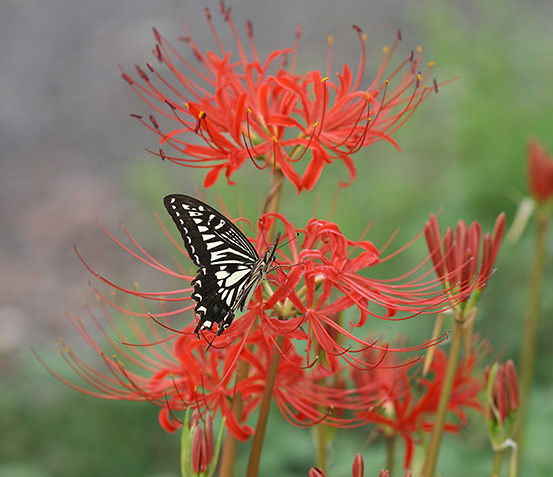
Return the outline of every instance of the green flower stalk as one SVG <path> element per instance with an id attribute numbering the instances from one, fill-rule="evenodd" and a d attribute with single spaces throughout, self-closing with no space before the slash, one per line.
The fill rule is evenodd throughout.
<path id="1" fill-rule="evenodd" d="M 442 238 L 437 218 L 432 214 L 425 228 L 425 234 L 436 272 L 444 287 L 450 295 L 455 322 L 452 342 L 433 429 L 430 438 L 423 474 L 427 477 L 434 476 L 456 370 L 462 347 L 463 338 L 470 344 L 470 331 L 476 315 L 476 304 L 486 286 L 493 271 L 493 266 L 501 244 L 505 227 L 505 214 L 501 213 L 496 220 L 493 233 L 482 236 L 480 223 L 474 222 L 468 228 L 464 221 L 459 221 L 455 232 L 449 227 Z M 482 247 L 481 259 L 478 255 Z"/>
<path id="2" fill-rule="evenodd" d="M 538 332 L 544 269 L 547 253 L 547 234 L 553 211 L 553 160 L 542 145 L 537 140 L 531 139 L 528 144 L 527 162 L 529 187 L 534 203 L 536 229 L 533 264 L 530 274 L 529 293 L 529 298 L 525 321 L 523 327 L 523 342 L 520 362 L 521 390 L 520 388 L 522 398 L 516 438 L 518 443 L 520 455 L 523 455 L 525 424 L 527 420 L 527 408 L 529 401 L 534 370 L 535 350 Z"/>

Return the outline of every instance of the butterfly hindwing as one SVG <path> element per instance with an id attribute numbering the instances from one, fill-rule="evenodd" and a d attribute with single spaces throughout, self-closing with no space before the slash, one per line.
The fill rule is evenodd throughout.
<path id="1" fill-rule="evenodd" d="M 278 238 L 269 248 L 261 259 L 252 245 L 240 230 L 230 221 L 217 211 L 201 201 L 188 196 L 175 194 L 165 197 L 164 204 L 180 232 L 191 260 L 199 267 L 198 274 L 192 282 L 194 289 L 192 297 L 196 303 L 195 311 L 200 321 L 194 332 L 198 334 L 203 329 L 212 329 L 214 323 L 218 324 L 217 335 L 221 334 L 231 324 L 237 309 L 243 310 L 249 302 L 253 293 L 270 268 L 276 249 Z"/>

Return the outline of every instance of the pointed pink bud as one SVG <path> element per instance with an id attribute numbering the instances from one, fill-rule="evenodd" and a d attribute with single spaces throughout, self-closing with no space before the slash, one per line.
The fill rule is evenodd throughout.
<path id="1" fill-rule="evenodd" d="M 515 366 L 512 360 L 509 360 L 504 363 L 504 374 L 508 393 L 509 397 L 509 411 L 517 411 L 519 407 L 520 403 L 519 391 L 519 387 L 517 374 Z"/>
<path id="2" fill-rule="evenodd" d="M 364 473 L 364 461 L 361 455 L 358 453 L 355 458 L 353 463 L 352 470 L 352 477 L 363 477 Z"/>
<path id="3" fill-rule="evenodd" d="M 207 465 L 205 461 L 205 440 L 203 432 L 201 428 L 197 427 L 194 433 L 192 442 L 191 463 L 192 471 L 196 474 L 203 472 L 207 469 Z"/>
<path id="4" fill-rule="evenodd" d="M 493 392 L 495 404 L 499 412 L 499 415 L 502 423 L 504 423 L 508 417 L 509 407 L 508 396 L 506 391 L 505 382 L 503 374 L 503 365 L 501 365 L 493 384 Z"/>
<path id="5" fill-rule="evenodd" d="M 326 474 L 319 468 L 311 468 L 309 472 L 309 477 L 326 477 Z"/>
<path id="6" fill-rule="evenodd" d="M 198 474 L 206 472 L 213 459 L 213 433 L 211 415 L 206 413 L 205 421 L 201 422 L 199 412 L 194 410 L 189 426 L 193 431 L 191 454 L 191 467 L 193 472 Z"/>

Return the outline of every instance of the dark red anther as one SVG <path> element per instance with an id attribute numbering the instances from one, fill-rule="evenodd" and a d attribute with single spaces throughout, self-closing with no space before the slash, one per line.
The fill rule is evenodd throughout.
<path id="1" fill-rule="evenodd" d="M 295 38 L 297 40 L 299 40 L 301 36 L 302 32 L 302 28 L 301 25 L 298 24 L 296 27 Z"/>
<path id="2" fill-rule="evenodd" d="M 151 122 L 156 130 L 159 130 L 159 127 L 157 121 L 153 115 L 150 115 L 149 118 Z"/>
<path id="3" fill-rule="evenodd" d="M 413 60 L 414 56 L 414 52 L 415 51 L 411 50 L 408 61 L 411 62 Z"/>
<path id="4" fill-rule="evenodd" d="M 197 134 L 200 128 L 201 122 L 202 120 L 206 118 L 206 113 L 202 111 L 200 114 L 195 126 L 194 133 L 196 133 Z"/>
<path id="5" fill-rule="evenodd" d="M 166 156 L 164 154 L 163 149 L 159 149 L 159 154 L 162 161 L 164 161 Z"/>
<path id="6" fill-rule="evenodd" d="M 435 78 L 433 78 L 433 83 L 435 92 L 438 93 L 438 84 Z"/>
<path id="7" fill-rule="evenodd" d="M 232 9 L 232 7 L 228 7 L 224 13 L 224 17 L 225 21 L 229 22 L 230 20 L 230 16 Z"/>
<path id="8" fill-rule="evenodd" d="M 224 20 L 228 22 L 230 19 L 230 15 L 232 8 L 233 7 L 225 8 L 225 4 L 224 1 L 221 0 L 220 3 L 220 14 L 224 16 Z"/>
<path id="9" fill-rule="evenodd" d="M 163 56 L 159 45 L 156 45 L 155 50 L 154 48 L 153 53 L 157 60 L 161 63 L 163 62 Z"/>
<path id="10" fill-rule="evenodd" d="M 253 25 L 251 20 L 247 20 L 246 24 L 246 28 L 247 34 L 249 37 L 253 37 Z"/>
<path id="11" fill-rule="evenodd" d="M 128 74 L 124 73 L 122 75 L 123 79 L 129 83 L 131 85 L 133 85 L 135 82 Z"/>
<path id="12" fill-rule="evenodd" d="M 142 69 L 140 66 L 136 65 L 135 68 L 137 72 L 144 81 L 148 82 L 149 80 L 148 76 L 146 74 Z"/>
<path id="13" fill-rule="evenodd" d="M 147 66 L 149 70 L 153 73 L 154 71 L 153 65 L 149 62 L 147 62 Z"/>
<path id="14" fill-rule="evenodd" d="M 362 34 L 362 29 L 356 25 L 352 25 L 352 29 L 353 28 L 360 34 Z"/>
<path id="15" fill-rule="evenodd" d="M 164 101 L 172 110 L 176 110 L 177 108 L 169 99 L 165 99 Z"/>
<path id="16" fill-rule="evenodd" d="M 144 117 L 143 116 L 136 114 L 131 113 L 130 116 L 136 118 L 140 120 Z"/>
<path id="17" fill-rule="evenodd" d="M 153 31 L 155 38 L 158 43 L 161 43 L 162 39 L 162 38 L 158 31 L 155 27 L 153 27 Z"/>
<path id="18" fill-rule="evenodd" d="M 211 18 L 211 13 L 209 9 L 209 8 L 205 7 L 207 8 L 204 8 L 204 13 L 208 21 L 210 21 L 212 17 Z"/>
<path id="19" fill-rule="evenodd" d="M 397 29 L 397 39 L 400 41 L 402 41 L 402 38 L 401 29 Z"/>

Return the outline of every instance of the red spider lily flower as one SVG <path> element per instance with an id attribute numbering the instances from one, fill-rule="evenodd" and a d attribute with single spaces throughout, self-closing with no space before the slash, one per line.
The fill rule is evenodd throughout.
<path id="1" fill-rule="evenodd" d="M 529 139 L 527 149 L 527 160 L 529 187 L 531 193 L 538 203 L 544 203 L 553 197 L 553 158 L 549 156 L 544 146 L 535 139 Z"/>
<path id="2" fill-rule="evenodd" d="M 255 291 L 246 313 L 218 338 L 214 345 L 222 348 L 230 346 L 237 350 L 231 354 L 236 359 L 249 335 L 260 324 L 269 345 L 275 346 L 275 336 L 280 335 L 298 342 L 304 341 L 306 354 L 304 366 L 310 366 L 317 362 L 331 373 L 335 371 L 340 359 L 366 370 L 375 365 L 359 359 L 360 350 L 372 347 L 386 352 L 421 350 L 444 338 L 413 347 L 399 349 L 364 341 L 333 318 L 346 310 L 352 318 L 348 326 L 355 328 L 364 327 L 369 316 L 392 320 L 406 319 L 417 314 L 439 311 L 450 306 L 439 280 L 424 281 L 430 272 L 411 278 L 420 266 L 402 277 L 388 280 L 375 280 L 366 276 L 370 268 L 381 263 L 377 248 L 369 241 L 354 242 L 346 239 L 334 223 L 312 219 L 304 229 L 296 229 L 281 214 L 265 214 L 260 222 L 260 229 L 252 242 L 259 251 L 265 247 L 264 230 L 269 230 L 274 226 L 284 229 L 286 238 L 293 239 L 299 234 L 305 236 L 300 246 L 297 239 L 290 242 L 290 254 L 286 255 L 283 249 L 278 250 L 276 255 L 279 266 L 269 276 L 266 282 Z M 175 269 L 164 265 L 150 255 L 126 232 L 135 249 L 130 248 L 105 230 L 112 239 L 135 257 L 166 275 L 178 278 L 184 283 L 184 288 L 165 292 L 143 292 L 119 287 L 87 268 L 103 282 L 123 292 L 148 300 L 172 305 L 175 309 L 155 315 L 153 319 L 163 319 L 193 310 L 190 294 L 193 277 L 183 272 L 179 265 Z M 186 251 L 162 225 L 164 231 L 183 256 Z M 179 332 L 189 333 L 194 324 L 174 327 Z M 135 315 L 148 318 L 149 314 L 144 311 Z M 204 330 L 204 336 L 209 342 L 209 330 Z M 113 305 L 107 296 L 102 296 L 105 301 Z M 312 349 L 318 353 L 311 357 Z"/>
<path id="3" fill-rule="evenodd" d="M 194 53 L 198 66 L 193 65 L 155 29 L 156 46 L 154 52 L 157 61 L 170 71 L 167 75 L 148 62 L 149 74 L 137 66 L 138 80 L 123 71 L 123 77 L 140 97 L 160 115 L 177 123 L 163 131 L 160 123 L 151 115 L 148 122 L 140 116 L 134 116 L 160 137 L 159 157 L 184 166 L 209 169 L 203 185 L 212 186 L 223 171 L 230 184 L 233 173 L 251 160 L 258 169 L 281 170 L 298 191 L 313 188 L 326 165 L 340 159 L 347 167 L 351 182 L 357 173 L 351 156 L 361 148 L 383 139 L 398 147 L 391 135 L 409 118 L 424 99 L 438 89 L 435 81 L 427 87 L 433 63 L 429 63 L 425 77 L 421 74 L 421 49 L 411 53 L 390 72 L 386 73 L 401 37 L 399 32 L 392 48 L 386 48 L 375 76 L 368 84 L 364 85 L 366 37 L 359 28 L 354 27 L 361 42 L 361 58 L 355 75 L 347 65 L 343 65 L 335 80 L 315 70 L 302 74 L 295 73 L 300 35 L 298 27 L 294 47 L 272 51 L 264 62 L 259 57 L 253 38 L 252 23 L 247 23 L 247 33 L 251 48 L 250 59 L 240 39 L 228 9 L 221 3 L 221 11 L 234 36 L 239 55 L 235 61 L 219 39 L 211 20 L 211 13 L 206 8 L 206 17 L 220 51 L 201 52 L 186 28 L 186 36 L 182 39 Z M 327 63 L 329 71 L 332 66 L 332 40 L 330 40 Z M 167 154 L 166 145 L 178 152 L 176 156 Z"/>
<path id="4" fill-rule="evenodd" d="M 260 229 L 252 242 L 259 251 L 265 246 L 263 229 L 283 229 L 285 237 L 294 238 L 298 232 L 304 238 L 291 241 L 288 255 L 282 248 L 276 252 L 278 266 L 255 292 L 246 313 L 218 338 L 206 354 L 206 342 L 197 339 L 193 332 L 196 323 L 182 324 L 182 315 L 191 315 L 194 305 L 191 299 L 193 275 L 185 273 L 183 265 L 167 266 L 153 257 L 124 229 L 130 244 L 121 241 L 104 229 L 108 236 L 132 256 L 172 279 L 182 283 L 182 289 L 158 292 L 149 292 L 119 287 L 95 272 L 82 260 L 99 281 L 123 293 L 123 302 L 97 290 L 104 316 L 113 331 L 109 333 L 89 310 L 90 320 L 96 324 L 118 356 L 112 358 L 98 345 L 81 320 L 68 316 L 107 368 L 103 373 L 89 365 L 66 346 L 59 350 L 68 363 L 88 386 L 80 386 L 59 377 L 70 386 L 94 396 L 110 399 L 145 400 L 161 406 L 160 423 L 165 430 L 173 431 L 182 425 L 175 417 L 175 412 L 191 407 L 202 413 L 216 411 L 227 419 L 225 426 L 239 439 L 247 439 L 253 431 L 245 422 L 258 403 L 264 388 L 271 356 L 276 352 L 281 354 L 273 398 L 284 416 L 296 425 L 310 425 L 324 420 L 326 424 L 339 427 L 360 425 L 362 418 L 344 416 L 348 411 L 375 408 L 381 395 L 375 383 L 353 388 L 328 388 L 323 381 L 326 375 L 342 373 L 345 364 L 360 370 L 372 369 L 380 364 L 384 356 L 392 352 L 421 350 L 436 343 L 442 338 L 418 346 L 398 348 L 359 338 L 353 331 L 365 326 L 368 318 L 398 319 L 442 309 L 447 300 L 439 280 L 425 281 L 430 271 L 411 278 L 420 267 L 398 279 L 376 280 L 368 277 L 371 268 L 383 262 L 376 247 L 369 241 L 347 240 L 334 223 L 312 219 L 304 229 L 296 229 L 281 214 L 265 214 L 260 222 Z M 238 391 L 244 399 L 243 415 L 237 419 L 232 412 L 233 399 Z M 235 372 L 243 361 L 250 367 L 250 374 L 237 381 Z M 184 248 L 160 223 L 163 230 L 181 255 L 186 255 Z M 109 306 L 121 313 L 121 324 L 111 317 Z M 204 330 L 203 335 L 207 343 L 215 331 Z M 161 308 L 160 312 L 152 314 L 149 310 L 152 305 Z M 138 308 L 129 301 L 130 296 L 138 300 Z M 350 318 L 349 325 L 342 323 L 344 314 Z M 375 354 L 362 353 L 371 348 Z"/>
<path id="5" fill-rule="evenodd" d="M 400 435 L 405 443 L 404 467 L 409 469 L 413 456 L 415 443 L 421 438 L 421 432 L 428 433 L 432 430 L 434 416 L 437 410 L 439 398 L 447 366 L 447 354 L 442 350 L 437 348 L 427 377 L 412 375 L 410 368 L 394 361 L 394 355 L 389 354 L 384 357 L 382 365 L 369 373 L 352 370 L 353 379 L 359 387 L 364 383 L 377 382 L 380 389 L 380 407 L 362 412 L 367 422 L 373 422 L 388 436 Z M 486 342 L 484 342 L 473 350 L 466 360 L 458 365 L 455 376 L 452 393 L 448 409 L 455 417 L 457 422 L 448 419 L 444 428 L 446 432 L 458 432 L 467 422 L 466 409 L 471 408 L 482 410 L 478 396 L 484 385 L 484 380 L 477 368 L 483 354 L 488 352 Z M 372 349 L 365 352 L 372 353 Z"/>
<path id="6" fill-rule="evenodd" d="M 515 366 L 512 359 L 500 364 L 496 362 L 490 367 L 486 368 L 486 380 L 487 384 L 484 414 L 486 421 L 489 435 L 493 445 L 498 450 L 510 436 L 514 428 L 520 403 L 518 379 Z"/>
<path id="7" fill-rule="evenodd" d="M 225 418 L 225 427 L 239 440 L 247 440 L 254 431 L 247 423 L 248 417 L 257 409 L 264 391 L 269 367 L 274 348 L 268 344 L 260 327 L 249 336 L 247 344 L 239 349 L 228 347 L 205 352 L 205 345 L 192 334 L 180 334 L 169 347 L 168 339 L 173 335 L 168 329 L 158 328 L 152 320 L 137 320 L 130 312 L 121 314 L 123 321 L 120 327 L 112 317 L 105 303 L 100 303 L 103 314 L 112 330 L 106 330 L 88 307 L 89 318 L 98 328 L 110 347 L 119 353 L 110 359 L 81 320 L 69 314 L 69 318 L 91 348 L 97 353 L 106 369 L 102 371 L 84 361 L 67 345 L 61 346 L 59 352 L 84 383 L 77 384 L 59 375 L 38 357 L 42 364 L 55 376 L 70 387 L 91 396 L 113 400 L 146 401 L 160 406 L 159 421 L 163 429 L 172 433 L 183 425 L 176 415 L 178 411 L 196 409 L 207 423 L 200 437 L 196 435 L 199 431 L 194 430 L 191 443 L 191 465 L 204 466 L 213 460 L 212 432 L 209 427 L 209 415 L 218 412 Z M 288 421 L 303 427 L 324 421 L 328 425 L 339 427 L 360 426 L 364 421 L 358 418 L 342 418 L 338 412 L 331 414 L 334 409 L 357 411 L 376 406 L 378 396 L 373 385 L 347 390 L 325 385 L 316 370 L 301 366 L 301 359 L 288 339 L 284 341 L 285 350 L 279 364 L 273 397 L 277 406 Z M 241 394 L 244 408 L 238 421 L 232 411 L 234 399 L 237 393 Z M 238 382 L 236 372 L 242 362 L 249 363 L 248 374 Z M 140 309 L 145 305 L 139 300 Z M 110 337 L 114 333 L 118 341 Z"/>
<path id="8" fill-rule="evenodd" d="M 426 224 L 425 231 L 426 240 L 431 254 L 435 269 L 445 288 L 451 290 L 452 300 L 458 304 L 471 300 L 471 304 L 475 303 L 486 286 L 489 278 L 493 272 L 493 266 L 498 254 L 505 228 L 505 214 L 501 213 L 496 220 L 492 234 L 486 233 L 482 239 L 481 225 L 477 222 L 473 222 L 468 228 L 463 220 L 459 221 L 455 232 L 449 227 L 442 238 L 438 221 L 436 216 L 431 215 Z M 482 241 L 482 257 L 479 261 L 479 253 Z"/>

